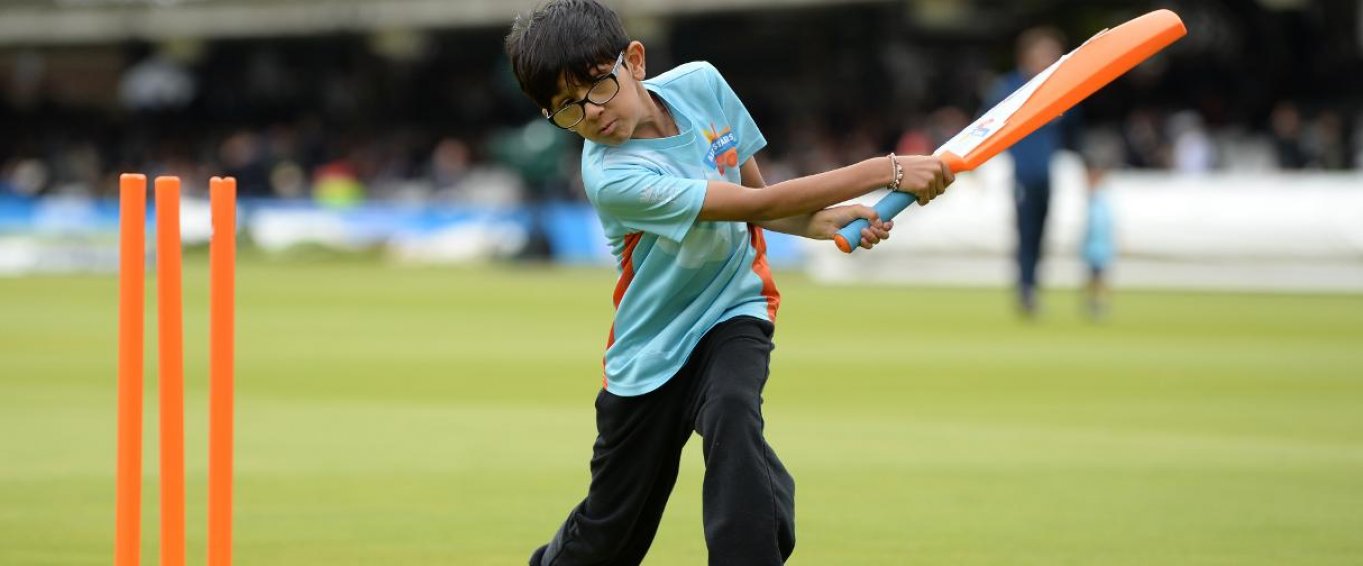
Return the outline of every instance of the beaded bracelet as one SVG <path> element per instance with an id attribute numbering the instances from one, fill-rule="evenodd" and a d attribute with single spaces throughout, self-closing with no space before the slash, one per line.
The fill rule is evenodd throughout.
<path id="1" fill-rule="evenodd" d="M 887 188 L 892 191 L 899 191 L 901 187 L 901 183 L 903 178 L 904 173 L 902 167 L 899 163 L 895 154 L 892 151 L 888 156 L 892 163 L 893 169 L 893 179 Z"/>

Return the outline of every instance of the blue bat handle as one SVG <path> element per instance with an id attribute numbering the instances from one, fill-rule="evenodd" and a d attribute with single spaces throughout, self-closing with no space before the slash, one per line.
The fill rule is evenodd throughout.
<path id="1" fill-rule="evenodd" d="M 882 221 L 889 221 L 917 200 L 911 194 L 900 191 L 892 191 L 873 206 Z M 856 219 L 838 231 L 835 240 L 839 248 L 846 253 L 852 253 L 859 248 L 861 240 L 861 231 L 869 226 L 869 222 L 864 219 Z"/>

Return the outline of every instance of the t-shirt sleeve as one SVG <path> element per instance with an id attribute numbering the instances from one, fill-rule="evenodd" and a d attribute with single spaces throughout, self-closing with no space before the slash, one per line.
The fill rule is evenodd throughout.
<path id="1" fill-rule="evenodd" d="M 668 175 L 640 166 L 627 166 L 602 171 L 599 188 L 594 192 L 596 206 L 628 228 L 650 233 L 677 242 L 682 241 L 696 221 L 704 201 L 707 183 L 705 179 L 692 179 Z"/>
<path id="2" fill-rule="evenodd" d="M 757 125 L 738 96 L 721 74 L 714 67 L 710 66 L 710 73 L 713 79 L 722 111 L 730 121 L 730 126 L 738 141 L 739 164 L 745 163 L 752 156 L 766 146 L 766 141 Z"/>

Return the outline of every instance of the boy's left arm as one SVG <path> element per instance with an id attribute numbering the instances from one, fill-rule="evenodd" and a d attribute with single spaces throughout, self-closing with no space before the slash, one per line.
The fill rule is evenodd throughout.
<path id="1" fill-rule="evenodd" d="M 830 240 L 837 231 L 853 220 L 863 218 L 871 221 L 871 226 L 862 231 L 861 247 L 869 249 L 888 237 L 894 222 L 881 222 L 873 208 L 862 205 L 847 205 L 831 207 L 812 214 L 788 217 L 758 223 L 762 228 L 817 240 Z M 755 157 L 751 157 L 740 166 L 741 185 L 757 189 L 766 189 L 766 183 L 762 177 Z"/>

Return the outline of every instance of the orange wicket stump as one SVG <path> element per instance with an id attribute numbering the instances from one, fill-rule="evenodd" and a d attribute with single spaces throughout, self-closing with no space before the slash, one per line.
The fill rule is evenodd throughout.
<path id="1" fill-rule="evenodd" d="M 142 460 L 144 288 L 145 278 L 146 175 L 126 173 L 120 177 L 120 278 L 115 566 L 140 565 Z M 161 564 L 181 565 L 185 564 L 185 487 L 182 271 L 180 229 L 180 178 L 159 176 L 155 181 L 160 412 Z M 210 242 L 210 405 L 209 432 L 208 565 L 227 566 L 231 563 L 232 499 L 234 310 L 236 179 L 215 177 L 209 182 L 213 232 Z"/>

